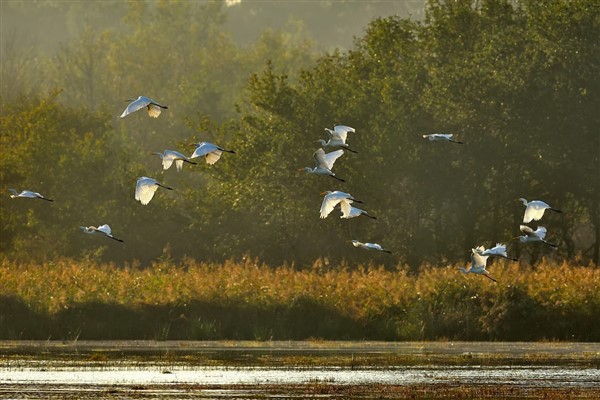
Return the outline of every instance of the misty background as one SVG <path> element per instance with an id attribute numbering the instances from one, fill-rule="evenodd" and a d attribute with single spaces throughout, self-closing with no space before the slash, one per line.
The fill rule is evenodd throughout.
<path id="1" fill-rule="evenodd" d="M 509 253 L 530 264 L 544 257 L 598 263 L 600 240 L 600 103 L 599 99 L 600 53 L 600 8 L 595 1 L 376 1 L 265 2 L 247 0 L 224 2 L 153 1 L 123 2 L 1 1 L 1 167 L 0 254 L 13 259 L 40 261 L 69 256 L 121 263 L 184 258 L 218 262 L 255 256 L 274 266 L 290 262 L 304 267 L 323 257 L 328 263 L 371 263 L 389 266 L 467 262 L 471 247 L 509 243 Z M 327 137 L 324 128 L 343 123 L 357 129 L 348 141 L 358 154 L 344 153 L 333 169 L 346 183 L 296 171 L 312 165 L 318 139 Z M 530 225 L 548 227 L 547 241 L 559 244 L 558 251 L 539 244 L 525 245 L 515 242 L 524 208 L 517 198 L 540 199 L 563 211 Z M 215 165 L 185 165 L 183 172 L 163 171 L 158 157 L 149 153 L 171 149 L 190 155 L 198 141 L 208 141 L 237 151 L 223 156 Z M 379 219 L 340 220 L 337 209 L 325 221 L 318 218 L 324 190 L 344 190 L 365 202 L 360 206 Z M 150 119 L 143 110 L 120 120 L 127 99 L 144 95 L 170 107 L 157 119 Z M 135 178 L 148 175 L 176 190 L 158 191 L 149 206 L 134 201 Z M 109 224 L 125 245 L 82 234 L 78 226 Z M 35 190 L 55 200 L 53 204 L 9 197 L 8 188 Z M 453 132 L 465 145 L 425 142 L 422 133 Z M 364 253 L 346 241 L 379 242 L 394 254 Z"/>

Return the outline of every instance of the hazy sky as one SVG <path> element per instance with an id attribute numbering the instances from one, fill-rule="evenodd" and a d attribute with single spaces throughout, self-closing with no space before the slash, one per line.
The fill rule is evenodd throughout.
<path id="1" fill-rule="evenodd" d="M 237 0 L 225 9 L 226 16 L 224 28 L 231 33 L 234 39 L 241 44 L 248 44 L 255 40 L 264 29 L 288 29 L 294 31 L 300 30 L 313 39 L 317 48 L 330 50 L 337 47 L 344 49 L 351 47 L 355 36 L 361 36 L 369 22 L 374 18 L 395 15 L 420 19 L 424 16 L 425 0 L 347 1 L 311 1 L 303 0 L 285 1 L 263 0 Z M 126 10 L 126 1 L 97 1 L 91 4 L 87 1 L 68 1 L 64 0 L 46 1 L 0 0 L 0 33 L 3 48 L 7 42 L 16 41 L 18 46 L 35 46 L 39 52 L 48 53 L 54 51 L 57 47 L 73 39 L 86 24 L 100 30 L 111 28 L 119 29 L 122 24 L 121 18 Z"/>

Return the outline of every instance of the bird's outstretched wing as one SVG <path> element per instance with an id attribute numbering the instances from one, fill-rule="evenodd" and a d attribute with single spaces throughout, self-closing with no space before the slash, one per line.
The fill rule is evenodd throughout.
<path id="1" fill-rule="evenodd" d="M 351 127 L 343 125 L 337 125 L 335 126 L 334 127 L 334 131 L 337 132 L 344 132 L 346 133 L 351 132 L 355 133 L 355 129 Z"/>
<path id="2" fill-rule="evenodd" d="M 343 155 L 344 151 L 340 149 L 326 154 L 323 149 L 320 148 L 313 153 L 313 158 L 314 156 L 316 162 L 316 166 L 319 168 L 331 170 L 336 160 L 342 155 Z"/>
<path id="3" fill-rule="evenodd" d="M 158 187 L 155 180 L 151 178 L 142 178 L 137 181 L 135 195 L 135 199 L 141 202 L 142 205 L 146 205 L 150 202 L 154 195 L 154 194 Z"/>
<path id="4" fill-rule="evenodd" d="M 108 236 L 111 236 L 111 229 L 109 225 L 105 224 L 103 224 L 97 228 L 97 231 L 99 231 L 103 233 Z"/>
<path id="5" fill-rule="evenodd" d="M 520 225 L 520 231 L 526 235 L 528 236 L 535 235 L 535 233 L 533 229 L 528 226 L 524 225 Z"/>
<path id="6" fill-rule="evenodd" d="M 340 149 L 335 151 L 325 154 L 324 158 L 326 167 L 330 170 L 332 169 L 334 164 L 336 160 L 344 154 L 344 150 Z"/>
<path id="7" fill-rule="evenodd" d="M 317 168 L 324 168 L 329 169 L 328 165 L 327 167 L 327 162 L 324 150 L 322 148 L 318 148 L 313 154 L 313 156 L 315 160 Z"/>
<path id="8" fill-rule="evenodd" d="M 153 118 L 158 118 L 158 117 L 161 113 L 161 107 L 153 103 L 150 103 L 147 105 L 148 115 Z"/>
<path id="9" fill-rule="evenodd" d="M 495 247 L 486 250 L 480 253 L 483 255 L 497 255 L 502 256 L 508 258 L 506 250 L 506 245 L 499 243 L 497 243 Z"/>
<path id="10" fill-rule="evenodd" d="M 194 162 L 189 161 L 187 157 L 183 154 L 173 150 L 165 150 L 165 158 L 168 158 L 172 161 L 168 164 L 170 168 L 172 162 L 174 161 L 176 165 L 177 171 L 181 171 L 183 167 L 184 162 L 188 162 L 192 164 L 197 164 Z M 163 168 L 167 170 L 168 167 Z M 164 165 L 164 159 L 163 161 L 163 167 Z"/>
<path id="11" fill-rule="evenodd" d="M 320 218 L 326 218 L 333 210 L 337 204 L 343 201 L 343 197 L 338 194 L 340 193 L 330 193 L 332 194 L 325 195 L 322 204 L 320 211 Z"/>
<path id="12" fill-rule="evenodd" d="M 533 202 L 529 202 L 526 208 L 523 219 L 523 223 L 528 223 L 533 220 L 537 221 L 541 219 L 544 214 L 546 208 L 550 207 L 548 206 L 544 207 L 545 203 L 532 201 Z"/>
<path id="13" fill-rule="evenodd" d="M 355 129 L 351 127 L 343 125 L 336 125 L 338 126 L 334 126 L 334 132 L 342 138 L 343 138 L 344 142 L 346 141 L 347 135 L 350 132 L 355 132 Z"/>
<path id="14" fill-rule="evenodd" d="M 354 216 L 355 216 L 353 210 L 358 210 L 351 206 L 351 201 L 347 200 L 348 199 L 344 199 L 340 201 L 340 207 L 342 214 L 341 218 L 350 218 Z"/>
<path id="15" fill-rule="evenodd" d="M 487 265 L 487 260 L 489 256 L 485 255 L 486 256 L 482 255 L 478 252 L 480 248 L 481 249 L 483 250 L 483 249 L 482 245 L 480 247 L 476 249 L 472 249 L 472 254 L 471 258 L 473 266 L 473 267 L 477 267 L 485 269 L 486 263 Z"/>
<path id="16" fill-rule="evenodd" d="M 198 157 L 205 157 L 206 164 L 212 165 L 220 159 L 222 152 L 219 147 L 211 143 L 205 142 L 200 142 L 198 146 L 194 152 L 189 158 L 192 159 Z"/>
<path id="17" fill-rule="evenodd" d="M 216 163 L 220 158 L 222 154 L 222 151 L 218 149 L 215 150 L 206 154 L 205 159 L 207 164 L 212 165 Z"/>
<path id="18" fill-rule="evenodd" d="M 543 227 L 538 227 L 534 233 L 537 236 L 541 239 L 544 239 L 546 235 L 547 231 L 547 229 L 546 228 L 542 226 Z"/>
<path id="19" fill-rule="evenodd" d="M 116 241 L 123 242 L 125 242 L 124 241 L 120 239 L 113 236 L 110 227 L 106 224 L 99 226 L 96 230 L 105 234 L 105 236 Z"/>
<path id="20" fill-rule="evenodd" d="M 182 159 L 179 159 L 175 160 L 175 162 L 177 170 L 177 171 L 181 171 L 183 167 L 184 161 Z"/>
<path id="21" fill-rule="evenodd" d="M 174 158 L 170 156 L 166 155 L 162 158 L 162 161 L 163 169 L 166 170 L 170 168 L 171 167 L 174 160 Z"/>
<path id="22" fill-rule="evenodd" d="M 190 156 L 191 160 L 193 158 L 200 157 L 204 156 L 210 152 L 215 150 L 216 146 L 212 144 L 205 142 L 202 142 L 198 143 L 196 148 L 192 155 Z"/>
<path id="23" fill-rule="evenodd" d="M 347 131 L 341 130 L 333 130 L 335 131 L 331 132 L 331 139 L 334 140 L 339 140 L 345 143 L 347 139 Z"/>
<path id="24" fill-rule="evenodd" d="M 128 115 L 143 108 L 148 106 L 152 101 L 152 100 L 142 96 L 135 100 L 130 103 L 123 112 L 121 116 L 119 117 L 123 118 Z M 160 110 L 159 113 L 160 115 Z"/>

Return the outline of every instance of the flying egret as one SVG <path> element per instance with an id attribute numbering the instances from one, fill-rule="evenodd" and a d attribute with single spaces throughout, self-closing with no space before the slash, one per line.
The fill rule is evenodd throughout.
<path id="1" fill-rule="evenodd" d="M 341 125 L 336 125 L 333 130 L 326 128 L 324 130 L 328 132 L 329 138 L 327 142 L 322 139 L 317 140 L 321 145 L 323 147 L 343 147 L 349 151 L 354 153 L 358 153 L 350 148 L 346 143 L 347 137 L 348 132 L 355 132 L 355 129 L 347 126 Z"/>
<path id="2" fill-rule="evenodd" d="M 537 221 L 541 219 L 546 209 L 560 213 L 561 211 L 553 208 L 549 205 L 543 201 L 535 200 L 529 202 L 524 198 L 518 198 L 526 207 L 523 219 L 523 223 L 528 223 L 533 220 Z"/>
<path id="3" fill-rule="evenodd" d="M 36 198 L 48 201 L 53 201 L 52 199 L 46 198 L 40 194 L 40 193 L 27 190 L 24 190 L 19 193 L 17 190 L 13 189 L 8 189 L 12 194 L 9 196 L 12 198 Z"/>
<path id="4" fill-rule="evenodd" d="M 355 199 L 351 194 L 339 191 L 327 191 L 320 194 L 325 195 L 320 209 L 320 218 L 324 219 L 332 212 L 336 205 L 342 201 L 346 201 L 353 202 L 362 203 L 362 201 Z"/>
<path id="5" fill-rule="evenodd" d="M 463 142 L 457 141 L 453 139 L 453 134 L 435 133 L 433 134 L 426 134 L 422 135 L 422 137 L 427 139 L 430 141 L 446 141 L 459 144 L 464 144 Z"/>
<path id="6" fill-rule="evenodd" d="M 487 260 L 489 256 L 480 254 L 485 250 L 483 246 L 479 246 L 479 247 L 472 249 L 471 260 L 471 266 L 467 269 L 460 267 L 459 270 L 464 274 L 472 273 L 482 275 L 495 282 L 498 282 L 493 278 L 491 277 L 486 269 Z"/>
<path id="7" fill-rule="evenodd" d="M 485 256 L 497 256 L 505 258 L 514 261 L 518 261 L 517 259 L 509 257 L 507 254 L 506 250 L 506 246 L 505 244 L 497 243 L 495 247 L 488 249 L 484 249 L 478 254 Z M 479 246 L 477 249 L 483 248 L 483 246 Z"/>
<path id="8" fill-rule="evenodd" d="M 124 241 L 113 236 L 111 232 L 111 228 L 106 224 L 97 227 L 91 226 L 88 227 L 80 226 L 80 229 L 84 232 L 88 234 L 103 236 L 107 237 L 114 240 L 121 242 L 125 242 Z"/>
<path id="9" fill-rule="evenodd" d="M 170 190 L 174 190 L 171 188 L 163 185 L 154 179 L 147 177 L 139 177 L 137 181 L 135 193 L 135 200 L 140 201 L 142 205 L 146 205 L 150 202 L 153 197 L 156 190 L 160 187 Z"/>
<path id="10" fill-rule="evenodd" d="M 554 248 L 557 248 L 558 246 L 554 244 L 548 242 L 544 239 L 548 230 L 544 227 L 538 227 L 535 231 L 528 226 L 524 225 L 520 225 L 520 231 L 526 235 L 514 237 L 513 240 L 518 240 L 522 243 L 541 242 Z"/>
<path id="11" fill-rule="evenodd" d="M 120 116 L 121 119 L 128 115 L 145 107 L 146 107 L 148 111 L 148 115 L 151 117 L 156 118 L 161 114 L 161 109 L 168 109 L 168 107 L 159 104 L 153 100 L 144 96 L 140 96 L 136 99 L 127 99 L 131 102 L 126 108 Z"/>
<path id="12" fill-rule="evenodd" d="M 205 157 L 206 164 L 213 165 L 218 161 L 221 156 L 222 152 L 226 152 L 230 153 L 235 154 L 235 151 L 225 149 L 221 147 L 211 143 L 205 142 L 201 142 L 196 144 L 192 144 L 189 146 L 196 146 L 194 153 L 188 158 L 192 159 L 198 157 Z"/>
<path id="13" fill-rule="evenodd" d="M 165 150 L 164 153 L 158 152 L 151 153 L 154 155 L 158 155 L 162 160 L 163 169 L 166 170 L 170 168 L 174 161 L 176 165 L 177 171 L 181 171 L 183 167 L 184 162 L 192 164 L 197 165 L 197 163 L 189 160 L 188 157 L 176 151 L 170 150 Z"/>
<path id="14" fill-rule="evenodd" d="M 384 252 L 391 254 L 392 252 L 388 250 L 383 249 L 382 246 L 376 243 L 363 243 L 357 240 L 352 240 L 348 241 L 350 242 L 356 247 L 368 250 L 376 250 Z"/>
<path id="15" fill-rule="evenodd" d="M 347 219 L 358 217 L 362 215 L 376 220 L 377 218 L 368 214 L 367 212 L 361 209 L 351 206 L 352 201 L 345 200 L 340 201 L 340 206 L 342 213 L 340 218 Z"/>
<path id="16" fill-rule="evenodd" d="M 323 149 L 320 148 L 314 152 L 313 156 L 316 162 L 316 166 L 313 170 L 309 166 L 299 170 L 300 171 L 304 171 L 310 174 L 322 175 L 329 176 L 342 182 L 346 182 L 344 180 L 336 176 L 331 170 L 335 162 L 338 158 L 344 154 L 344 151 L 340 149 L 326 154 Z"/>

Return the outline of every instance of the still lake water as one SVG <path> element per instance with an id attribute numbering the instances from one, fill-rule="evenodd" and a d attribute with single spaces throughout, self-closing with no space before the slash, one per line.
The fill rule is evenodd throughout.
<path id="1" fill-rule="evenodd" d="M 490 343 L 446 342 L 424 343 L 338 342 L 80 342 L 76 343 L 50 342 L 0 342 L 0 398 L 22 399 L 75 398 L 132 398 L 130 392 L 119 392 L 122 388 L 135 389 L 135 398 L 188 398 L 241 399 L 303 397 L 285 390 L 287 386 L 316 384 L 349 386 L 364 385 L 411 386 L 508 386 L 524 390 L 534 388 L 590 390 L 600 398 L 600 344 L 590 343 Z M 332 357 L 347 357 L 349 355 L 380 360 L 370 366 L 368 361 L 359 365 L 332 365 L 328 362 L 299 366 L 258 361 L 274 357 L 317 356 L 324 361 Z M 463 355 L 483 360 L 488 356 L 496 359 L 492 365 L 453 365 L 452 358 Z M 380 362 L 382 356 L 410 356 L 410 365 L 386 365 Z M 550 361 L 527 365 L 527 360 L 535 360 L 541 357 Z M 102 354 L 107 358 L 99 360 L 92 354 Z M 449 363 L 435 364 L 448 356 Z M 209 355 L 198 362 L 198 355 Z M 240 363 L 247 356 L 249 361 Z"/>

